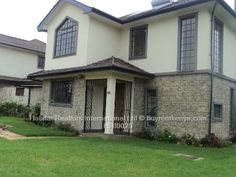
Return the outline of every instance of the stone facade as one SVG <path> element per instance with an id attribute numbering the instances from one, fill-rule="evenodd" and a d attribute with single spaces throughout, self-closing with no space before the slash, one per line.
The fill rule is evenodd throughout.
<path id="1" fill-rule="evenodd" d="M 34 105 L 40 104 L 41 106 L 42 100 L 42 88 L 31 88 L 31 92 L 30 103 L 31 106 L 36 106 Z"/>
<path id="2" fill-rule="evenodd" d="M 24 96 L 16 96 L 16 87 L 12 85 L 5 85 L 5 84 L 0 86 L 0 103 L 9 102 L 18 102 L 16 103 L 27 105 L 28 103 L 28 96 L 29 92 L 28 88 L 25 88 L 24 92 Z"/>
<path id="3" fill-rule="evenodd" d="M 180 136 L 186 133 L 194 135 L 197 137 L 202 137 L 206 135 L 208 131 L 208 125 L 210 98 L 210 76 L 207 74 L 194 74 L 192 75 L 183 75 L 163 76 L 157 77 L 150 81 L 146 82 L 146 88 L 157 89 L 158 95 L 158 104 L 157 115 L 159 119 L 157 123 L 161 130 L 168 130 L 176 135 Z"/>
<path id="4" fill-rule="evenodd" d="M 166 129 L 175 134 L 180 136 L 186 133 L 189 134 L 194 135 L 199 138 L 203 137 L 208 133 L 210 102 L 210 73 L 195 73 L 191 74 L 185 74 L 162 76 L 158 76 L 151 80 L 135 79 L 133 83 L 132 116 L 131 122 L 132 124 L 132 129 L 131 133 L 135 133 L 142 132 L 144 128 L 145 102 L 145 89 L 153 89 L 157 90 L 157 119 L 158 117 L 157 124 L 162 131 Z M 57 106 L 49 104 L 50 90 L 50 80 L 44 80 L 43 84 L 42 115 L 47 118 L 52 117 L 58 121 L 69 122 L 75 129 L 80 131 L 83 130 L 84 123 L 83 119 L 84 115 L 86 86 L 86 82 L 84 79 L 74 78 L 73 103 L 71 107 L 60 105 L 62 106 Z M 215 75 L 214 82 L 214 93 L 213 98 L 214 102 L 219 103 L 223 105 L 223 120 L 219 122 L 212 120 L 212 132 L 220 137 L 227 138 L 229 135 L 229 127 L 231 114 L 230 99 L 231 88 L 236 90 L 236 83 L 219 77 Z M 236 103 L 234 106 L 236 111 Z"/>
<path id="5" fill-rule="evenodd" d="M 166 129 L 180 136 L 186 133 L 194 135 L 199 138 L 203 137 L 208 133 L 210 104 L 210 74 L 206 73 L 207 74 L 193 74 L 183 75 L 161 76 L 155 78 L 147 82 L 145 87 L 155 89 L 157 89 L 158 93 L 158 106 L 157 113 L 159 120 L 158 125 L 162 131 Z M 230 131 L 231 107 L 231 89 L 234 89 L 235 97 L 236 99 L 236 83 L 225 78 L 217 76 L 214 76 L 213 87 L 214 88 L 213 95 L 213 102 L 218 104 L 222 104 L 223 108 L 223 117 L 222 121 L 216 121 L 214 118 L 212 121 L 212 133 L 214 133 L 218 136 L 224 138 L 229 137 Z M 234 103 L 232 110 L 236 110 L 236 103 Z M 236 115 L 235 113 L 234 118 L 235 120 Z"/>
<path id="6" fill-rule="evenodd" d="M 74 129 L 79 131 L 83 130 L 84 122 L 83 124 L 84 113 L 85 99 L 85 95 L 86 83 L 84 79 L 75 78 L 74 80 L 73 99 L 72 104 L 71 106 L 55 105 L 51 105 L 49 101 L 50 99 L 50 95 L 51 81 L 49 80 L 44 80 L 43 83 L 43 92 L 42 96 L 43 96 L 41 108 L 41 115 L 45 117 L 46 118 L 53 118 L 57 122 L 70 123 L 74 128 Z"/>
<path id="7" fill-rule="evenodd" d="M 214 133 L 218 136 L 223 137 L 228 137 L 230 132 L 230 128 L 231 110 L 231 89 L 235 90 L 234 91 L 235 96 L 236 94 L 236 83 L 233 82 L 219 77 L 215 77 L 214 80 L 214 91 L 213 93 L 214 103 L 221 104 L 222 104 L 223 108 L 223 118 L 221 121 L 212 119 L 212 133 Z M 236 110 L 236 105 L 234 102 L 233 107 L 233 109 Z"/>
<path id="8" fill-rule="evenodd" d="M 144 116 L 144 81 L 140 79 L 135 79 L 133 85 L 133 92 L 134 90 L 133 97 L 133 117 L 132 115 L 133 121 L 131 118 L 133 126 L 132 129 L 132 133 L 136 133 L 141 132 L 143 131 L 144 123 L 143 119 L 142 121 L 142 116 Z"/>

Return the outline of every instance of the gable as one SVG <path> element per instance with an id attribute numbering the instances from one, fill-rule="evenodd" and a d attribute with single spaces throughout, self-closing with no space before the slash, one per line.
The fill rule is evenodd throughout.
<path id="1" fill-rule="evenodd" d="M 85 12 L 85 14 L 90 12 L 92 8 L 77 1 L 73 0 L 59 0 L 47 15 L 42 21 L 39 25 L 38 27 L 38 31 L 42 31 L 46 32 L 47 30 L 47 26 L 50 22 L 56 15 L 58 12 L 59 11 L 67 4 L 69 4 L 77 8 L 81 9 L 84 14 Z"/>

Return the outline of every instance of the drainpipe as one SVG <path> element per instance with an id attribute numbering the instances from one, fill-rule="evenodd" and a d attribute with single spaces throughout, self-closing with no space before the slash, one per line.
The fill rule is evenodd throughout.
<path id="1" fill-rule="evenodd" d="M 213 116 L 213 94 L 214 84 L 213 86 L 214 82 L 213 83 L 214 75 L 214 38 L 215 22 L 214 24 L 215 20 L 214 18 L 215 16 L 215 12 L 218 2 L 218 0 L 215 0 L 214 6 L 211 14 L 211 55 L 210 53 L 211 59 L 211 73 L 210 77 L 211 82 L 210 89 L 210 104 L 209 121 L 208 133 L 210 136 L 211 132 L 211 127 Z"/>
<path id="2" fill-rule="evenodd" d="M 30 107 L 31 101 L 31 87 L 29 87 L 28 90 L 29 90 L 28 95 L 28 107 Z"/>

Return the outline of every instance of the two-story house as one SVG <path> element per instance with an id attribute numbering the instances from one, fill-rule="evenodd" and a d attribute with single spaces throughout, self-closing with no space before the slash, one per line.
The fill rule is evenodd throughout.
<path id="1" fill-rule="evenodd" d="M 46 51 L 46 63 L 44 71 L 31 74 L 29 78 L 43 81 L 43 92 L 42 115 L 47 118 L 53 118 L 59 121 L 69 121 L 75 129 L 87 132 L 100 131 L 109 134 L 138 133 L 146 127 L 158 126 L 162 130 L 167 129 L 173 133 L 180 135 L 187 133 L 202 137 L 211 132 L 221 137 L 228 137 L 231 133 L 235 133 L 236 49 L 236 13 L 224 0 L 152 0 L 153 8 L 143 12 L 135 13 L 119 18 L 115 17 L 100 10 L 83 4 L 74 0 L 60 0 L 37 27 L 39 31 L 47 32 L 48 36 Z"/>
<path id="2" fill-rule="evenodd" d="M 35 40 L 28 41 L 0 34 L 0 95 L 0 103 L 7 102 L 15 102 L 20 103 L 26 105 L 34 105 L 42 102 L 40 97 L 42 88 L 42 83 L 38 81 L 32 81 L 27 79 L 27 75 L 33 72 L 37 72 L 43 70 L 45 61 L 45 53 L 46 45 L 45 43 L 35 39 Z"/>

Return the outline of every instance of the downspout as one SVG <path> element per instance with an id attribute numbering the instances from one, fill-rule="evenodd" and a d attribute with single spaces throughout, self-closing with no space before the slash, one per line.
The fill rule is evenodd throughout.
<path id="1" fill-rule="evenodd" d="M 210 83 L 211 83 L 210 86 L 210 107 L 209 116 L 209 120 L 208 135 L 212 134 L 211 133 L 211 127 L 213 116 L 213 91 L 214 87 L 213 83 L 214 85 L 213 79 L 214 81 L 214 39 L 215 39 L 214 37 L 215 23 L 214 24 L 215 20 L 215 12 L 218 2 L 218 0 L 215 0 L 214 6 L 211 14 L 211 46 L 210 44 L 211 48 L 211 54 L 210 52 L 211 60 L 211 66 Z"/>
<path id="2" fill-rule="evenodd" d="M 28 90 L 29 90 L 28 95 L 28 107 L 30 107 L 31 103 L 31 87 L 29 87 Z"/>

